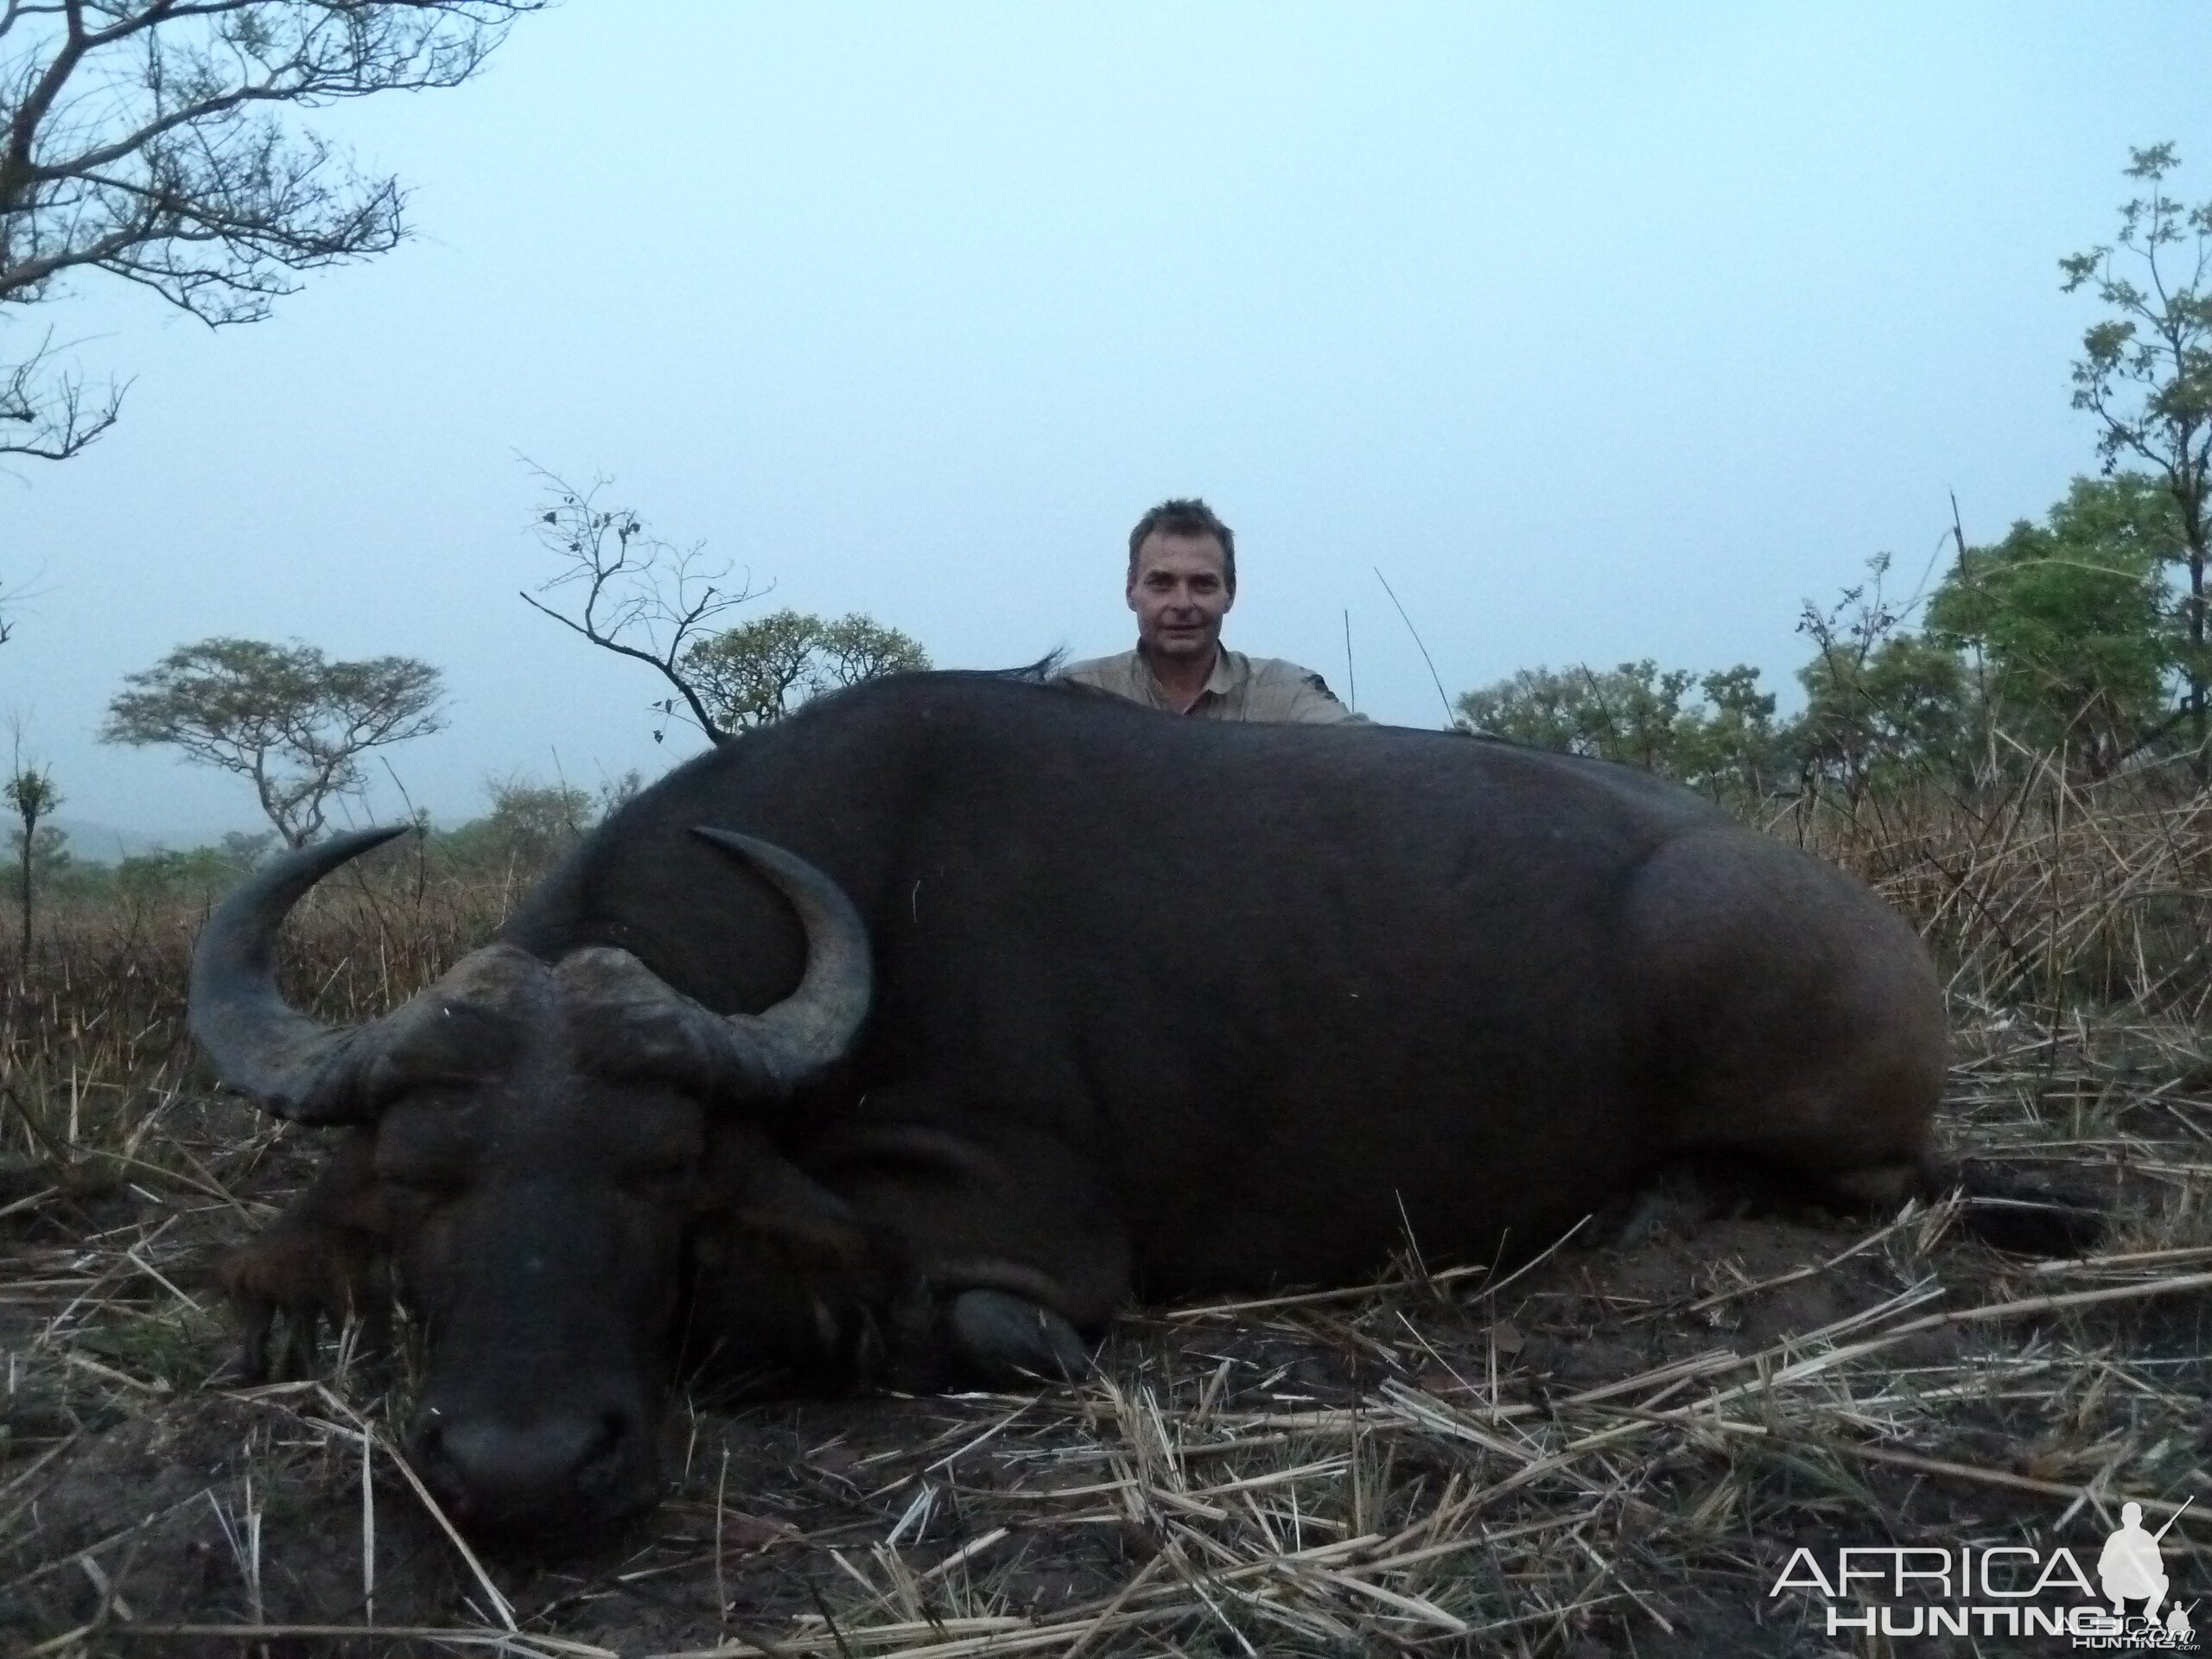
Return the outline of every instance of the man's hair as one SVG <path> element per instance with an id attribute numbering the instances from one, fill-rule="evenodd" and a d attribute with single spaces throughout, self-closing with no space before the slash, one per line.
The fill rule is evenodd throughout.
<path id="1" fill-rule="evenodd" d="M 1145 513 L 1132 530 L 1129 538 L 1128 580 L 1134 582 L 1138 573 L 1140 555 L 1144 542 L 1154 533 L 1190 537 L 1210 536 L 1217 541 L 1223 551 L 1224 588 L 1232 594 L 1236 588 L 1236 569 L 1233 532 L 1201 498 L 1178 499 L 1165 500 Z"/>

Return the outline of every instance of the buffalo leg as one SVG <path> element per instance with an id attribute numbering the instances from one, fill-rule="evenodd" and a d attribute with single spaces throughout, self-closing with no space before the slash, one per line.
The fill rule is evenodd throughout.
<path id="1" fill-rule="evenodd" d="M 1000 1382 L 1020 1376 L 1067 1377 L 1086 1372 L 1084 1333 L 1099 1331 L 1130 1293 L 1130 1252 L 1122 1224 L 1097 1166 L 1015 1108 L 951 1107 L 926 1097 L 879 1096 L 870 1099 L 868 1118 L 809 1153 L 809 1167 L 872 1226 L 895 1239 L 920 1293 L 920 1309 L 902 1320 L 900 1372 L 912 1376 L 938 1370 Z"/>
<path id="2" fill-rule="evenodd" d="M 690 1241 L 689 1283 L 682 1348 L 684 1358 L 734 1380 L 773 1376 L 812 1391 L 834 1391 L 880 1376 L 884 1362 L 882 1319 L 899 1300 L 904 1278 L 894 1243 L 775 1151 L 766 1137 L 743 1123 L 725 1123 L 709 1145 L 703 1203 Z"/>
<path id="3" fill-rule="evenodd" d="M 372 1142 L 367 1134 L 357 1134 L 342 1141 L 312 1183 L 274 1223 L 252 1242 L 224 1255 L 215 1265 L 214 1278 L 242 1316 L 241 1340 L 227 1376 L 241 1384 L 268 1381 L 274 1356 L 279 1374 L 307 1374 L 324 1319 L 339 1327 L 350 1314 L 363 1318 L 365 1351 L 381 1344 L 386 1308 L 378 1281 L 382 1259 L 378 1191 L 370 1159 Z"/>
<path id="4" fill-rule="evenodd" d="M 1014 1293 L 989 1288 L 972 1288 L 952 1295 L 943 1316 L 945 1332 L 963 1368 L 992 1381 L 1012 1377 L 1039 1377 L 1052 1381 L 1081 1379 L 1090 1370 L 1088 1350 L 1074 1326 L 1057 1313 Z"/>

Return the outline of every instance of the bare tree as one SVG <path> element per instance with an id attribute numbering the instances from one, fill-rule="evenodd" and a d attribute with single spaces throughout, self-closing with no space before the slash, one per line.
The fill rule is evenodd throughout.
<path id="1" fill-rule="evenodd" d="M 0 0 L 0 315 L 69 293 L 74 279 L 95 270 L 140 285 L 211 327 L 258 321 L 311 270 L 387 252 L 407 235 L 405 191 L 396 177 L 358 172 L 346 153 L 299 124 L 299 112 L 335 99 L 456 86 L 475 74 L 516 16 L 538 9 L 544 0 Z M 60 461 L 79 453 L 117 423 L 127 383 L 89 384 L 73 365 L 72 346 L 48 329 L 0 343 L 0 454 Z"/>
<path id="2" fill-rule="evenodd" d="M 111 700 L 102 741 L 134 746 L 172 744 L 194 761 L 240 773 L 252 781 L 261 809 L 289 847 L 302 846 L 322 832 L 333 798 L 359 791 L 361 758 L 367 751 L 442 730 L 440 671 L 416 659 L 392 656 L 334 663 L 312 645 L 281 646 L 251 639 L 218 638 L 178 647 L 153 668 L 125 677 L 128 689 Z"/>
<path id="3" fill-rule="evenodd" d="M 296 122 L 296 112 L 339 99 L 457 86 L 476 73 L 515 16 L 537 9 L 543 0 L 7 0 L 0 7 L 0 302 L 22 305 L 56 296 L 74 276 L 97 270 L 144 287 L 210 326 L 257 321 L 310 270 L 388 251 L 406 235 L 405 193 L 395 177 L 360 174 L 345 153 Z M 0 372 L 0 453 L 60 460 L 76 454 L 115 423 L 124 388 L 94 391 L 64 367 L 49 332 Z"/>
<path id="4" fill-rule="evenodd" d="M 2212 721 L 2208 721 L 2208 685 L 2212 683 L 2212 658 L 2207 653 L 2208 566 L 2212 566 L 2212 201 L 2190 207 L 2164 194 L 2163 180 L 2180 165 L 2174 144 L 2132 150 L 2126 176 L 2145 182 L 2147 194 L 2124 203 L 2116 241 L 2061 260 L 2065 292 L 2088 287 L 2113 315 L 2091 325 L 2083 336 L 2083 356 L 2073 365 L 2074 405 L 2093 414 L 2101 424 L 2097 450 L 2107 474 L 2129 457 L 2145 461 L 2171 496 L 2178 514 L 2189 588 L 2183 601 L 2185 645 L 2180 652 L 2196 779 L 2200 787 L 2212 780 Z"/>
<path id="5" fill-rule="evenodd" d="M 733 733 L 721 721 L 697 676 L 684 664 L 688 648 L 713 633 L 712 620 L 767 591 L 752 587 L 749 573 L 732 584 L 729 565 L 707 561 L 702 543 L 681 549 L 652 535 L 634 509 L 602 507 L 601 499 L 612 480 L 601 475 L 581 490 L 536 463 L 528 463 L 550 493 L 536 520 L 537 539 L 563 566 L 537 593 L 566 592 L 576 599 L 572 611 L 556 608 L 524 592 L 519 596 L 531 606 L 603 649 L 649 664 L 666 681 L 674 694 L 651 705 L 661 715 L 688 720 L 715 743 L 727 742 Z M 653 731 L 656 742 L 664 738 L 665 723 Z"/>

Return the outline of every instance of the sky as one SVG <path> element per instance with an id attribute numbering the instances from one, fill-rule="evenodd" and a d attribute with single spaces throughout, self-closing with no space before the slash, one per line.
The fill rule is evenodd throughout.
<path id="1" fill-rule="evenodd" d="M 656 744 L 651 671 L 589 648 L 518 599 L 556 571 L 530 531 L 545 493 L 531 462 L 580 482 L 773 589 L 753 607 L 866 613 L 917 637 L 940 666 L 998 666 L 1134 644 L 1122 588 L 1128 525 L 1164 496 L 1202 493 L 1236 531 L 1241 585 L 1226 643 L 1313 667 L 1380 721 L 1442 724 L 1439 689 L 1376 573 L 1389 579 L 1450 695 L 1541 664 L 1756 664 L 1786 702 L 1808 647 L 1794 625 L 1889 551 L 1908 589 L 1936 556 L 1955 491 L 1970 540 L 2043 512 L 2095 457 L 2067 376 L 2094 302 L 2060 291 L 2057 258 L 2112 237 L 2130 147 L 2176 141 L 2184 198 L 2212 198 L 2212 9 L 2196 3 L 1399 5 L 569 3 L 522 20 L 479 79 L 454 91 L 364 99 L 310 119 L 410 185 L 412 240 L 383 259 L 314 275 L 264 323 L 214 331 L 100 276 L 9 325 L 54 328 L 87 372 L 130 379 L 123 423 L 79 459 L 0 473 L 0 582 L 30 586 L 0 654 L 0 711 L 66 795 L 66 820 L 183 842 L 258 823 L 240 779 L 96 738 L 124 676 L 211 634 L 304 640 L 342 658 L 400 652 L 444 670 L 448 728 L 388 752 L 356 819 L 418 806 L 448 824 L 482 811 L 487 779 L 651 778 L 702 745 L 680 726 Z"/>

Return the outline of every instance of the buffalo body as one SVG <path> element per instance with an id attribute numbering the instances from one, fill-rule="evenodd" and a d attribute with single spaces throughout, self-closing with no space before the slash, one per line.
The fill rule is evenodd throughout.
<path id="1" fill-rule="evenodd" d="M 1920 1189 L 1945 1059 L 1942 996 L 1918 939 L 1858 883 L 1673 786 L 1624 768 L 1444 733 L 1181 721 L 1071 689 L 944 673 L 871 683 L 696 759 L 623 807 L 524 904 L 493 945 L 382 1022 L 325 1033 L 274 1000 L 266 939 L 291 899 L 356 846 L 311 849 L 260 877 L 212 925 L 194 993 L 196 1027 L 227 1077 L 292 1116 L 353 1124 L 319 1187 L 273 1236 L 293 1255 L 321 1229 L 351 1262 L 385 1254 L 430 1328 L 431 1364 L 416 1453 L 455 1509 L 491 1526 L 615 1512 L 651 1495 L 655 1411 L 677 1347 L 829 1374 L 1064 1370 L 1125 1300 L 1355 1280 L 1411 1240 L 1430 1262 L 1533 1250 L 1661 1166 L 1710 1154 L 1861 1202 Z"/>

